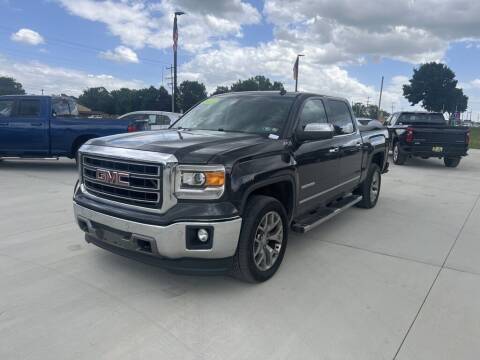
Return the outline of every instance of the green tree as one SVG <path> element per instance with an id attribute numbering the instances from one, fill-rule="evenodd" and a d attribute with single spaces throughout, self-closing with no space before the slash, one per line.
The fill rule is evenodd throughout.
<path id="1" fill-rule="evenodd" d="M 18 82 L 13 78 L 9 77 L 0 77 L 0 95 L 20 95 L 25 94 L 25 90 L 23 88 L 22 84 Z"/>
<path id="2" fill-rule="evenodd" d="M 202 100 L 207 98 L 207 94 L 206 89 L 204 84 L 197 81 L 187 81 L 182 82 L 179 87 L 179 101 L 180 107 L 184 112 L 188 110 L 193 106 Z"/>
<path id="3" fill-rule="evenodd" d="M 421 103 L 422 107 L 429 111 L 442 112 L 447 112 L 450 114 L 457 111 L 462 112 L 466 110 L 468 105 L 468 97 L 463 94 L 463 90 L 457 87 L 458 82 L 455 78 L 455 73 L 448 67 L 444 64 L 433 62 L 423 64 L 417 69 L 415 69 L 409 85 L 403 85 L 403 96 L 413 105 Z"/>
<path id="4" fill-rule="evenodd" d="M 262 91 L 277 90 L 281 90 L 285 88 L 282 83 L 277 81 L 271 82 L 271 80 L 261 75 L 257 75 L 257 76 L 250 78 L 246 80 L 239 80 L 235 83 L 231 85 L 230 90 L 231 91 L 239 92 L 244 91 Z"/>
<path id="5" fill-rule="evenodd" d="M 97 87 L 93 88 L 90 88 L 84 91 L 82 95 L 79 96 L 78 101 L 81 104 L 95 111 L 100 111 L 109 114 L 115 113 L 115 105 L 113 96 L 103 87 Z"/>
<path id="6" fill-rule="evenodd" d="M 362 103 L 358 102 L 354 104 L 353 103 L 352 107 L 355 117 L 361 117 L 373 119 L 378 119 L 378 106 L 376 105 L 370 104 L 367 106 Z M 382 109 L 382 117 L 385 118 L 389 116 L 390 114 L 386 111 Z"/>

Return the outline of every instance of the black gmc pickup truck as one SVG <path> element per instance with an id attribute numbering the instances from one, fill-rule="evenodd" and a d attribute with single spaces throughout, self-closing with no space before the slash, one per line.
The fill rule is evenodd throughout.
<path id="1" fill-rule="evenodd" d="M 399 112 L 393 114 L 387 119 L 386 124 L 390 132 L 394 163 L 398 165 L 403 165 L 408 158 L 414 156 L 426 159 L 431 157 L 442 158 L 446 167 L 457 167 L 462 157 L 467 155 L 470 134 L 468 127 L 460 127 L 448 126 L 446 121 L 441 113 L 418 112 Z"/>
<path id="2" fill-rule="evenodd" d="M 74 211 L 77 222 L 86 235 L 86 241 L 116 253 L 179 272 L 216 273 L 229 272 L 239 278 L 251 282 L 259 282 L 269 279 L 279 268 L 285 253 L 289 230 L 305 232 L 354 205 L 368 209 L 375 206 L 379 196 L 382 175 L 387 169 L 388 131 L 384 128 L 360 131 L 347 100 L 305 93 L 265 92 L 246 92 L 225 94 L 208 98 L 189 111 L 167 130 L 111 136 L 91 140 L 80 149 L 79 179 L 74 194 Z"/>

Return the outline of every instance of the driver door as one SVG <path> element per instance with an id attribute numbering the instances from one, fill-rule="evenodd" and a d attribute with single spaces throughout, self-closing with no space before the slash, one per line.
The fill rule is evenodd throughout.
<path id="1" fill-rule="evenodd" d="M 339 166 L 338 146 L 336 146 L 336 139 L 328 139 L 324 140 L 317 140 L 305 141 L 299 144 L 294 154 L 297 164 L 300 185 L 299 194 L 299 214 L 309 211 L 323 205 L 329 200 L 330 192 L 338 184 Z M 324 123 L 328 123 L 324 102 L 321 98 L 310 98 L 305 101 L 299 115 L 298 126 L 304 129 L 307 124 Z"/>

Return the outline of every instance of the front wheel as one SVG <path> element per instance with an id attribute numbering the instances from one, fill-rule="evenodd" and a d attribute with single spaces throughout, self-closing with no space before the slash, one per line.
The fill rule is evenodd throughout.
<path id="1" fill-rule="evenodd" d="M 288 229 L 286 212 L 282 204 L 274 198 L 266 196 L 255 195 L 249 199 L 244 212 L 246 215 L 242 224 L 241 232 L 232 270 L 232 275 L 241 280 L 253 283 L 266 281 L 274 275 L 280 266 L 286 249 L 288 237 Z"/>
<path id="2" fill-rule="evenodd" d="M 398 143 L 397 141 L 394 145 L 393 150 L 393 162 L 397 165 L 403 165 L 405 162 L 407 158 L 407 155 L 402 152 Z"/>
<path id="3" fill-rule="evenodd" d="M 454 168 L 458 166 L 460 162 L 461 158 L 459 157 L 451 158 L 453 157 L 445 157 L 444 159 L 444 163 L 446 167 L 450 167 Z"/>
<path id="4" fill-rule="evenodd" d="M 369 168 L 367 176 L 365 180 L 355 192 L 355 194 L 362 196 L 362 200 L 355 205 L 358 207 L 365 208 L 369 209 L 374 207 L 378 201 L 381 185 L 381 173 L 380 168 L 376 163 L 372 163 Z"/>

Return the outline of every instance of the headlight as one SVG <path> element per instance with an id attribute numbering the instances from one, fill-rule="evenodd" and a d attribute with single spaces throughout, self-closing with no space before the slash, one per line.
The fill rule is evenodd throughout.
<path id="1" fill-rule="evenodd" d="M 223 194 L 225 186 L 225 169 L 223 166 L 215 165 L 195 166 L 197 165 L 180 165 L 176 168 L 175 185 L 175 196 L 180 199 L 219 199 Z"/>

